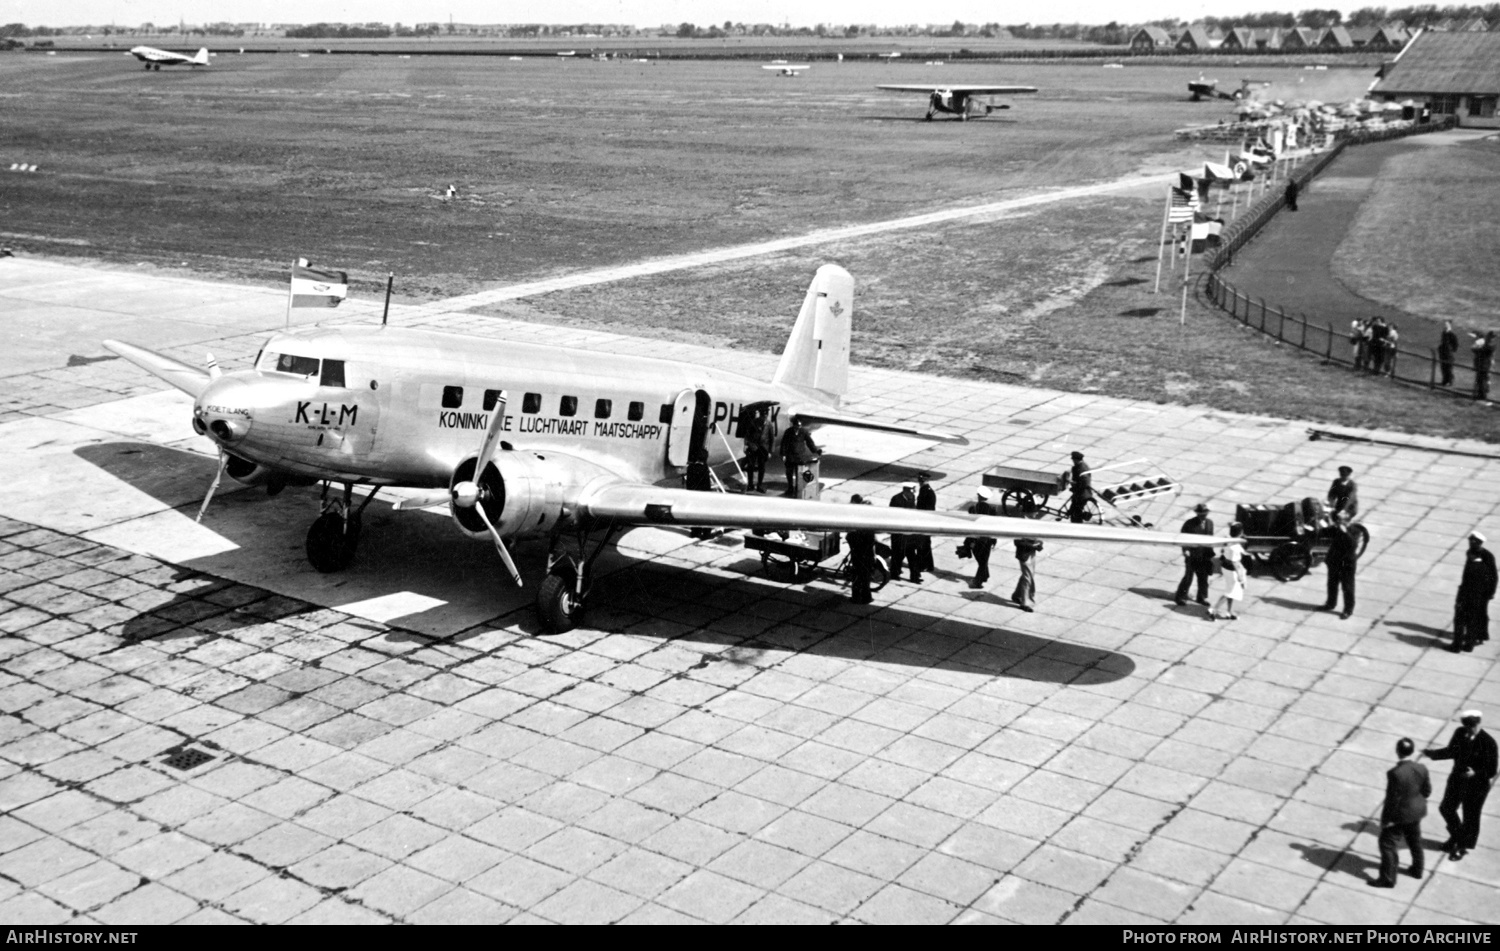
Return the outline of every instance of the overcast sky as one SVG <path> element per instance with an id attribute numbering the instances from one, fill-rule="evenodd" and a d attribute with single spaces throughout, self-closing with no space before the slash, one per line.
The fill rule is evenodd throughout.
<path id="1" fill-rule="evenodd" d="M 55 26 L 190 22 L 363 22 L 406 23 L 446 21 L 486 23 L 539 22 L 553 23 L 602 22 L 650 26 L 688 21 L 700 24 L 735 22 L 789 23 L 793 26 L 853 22 L 895 25 L 910 23 L 989 22 L 1011 23 L 1032 22 L 1130 23 L 1172 17 L 1188 20 L 1207 15 L 1221 16 L 1267 10 L 1301 10 L 1318 4 L 1247 0 L 1243 3 L 1210 3 L 1200 0 L 1062 0 L 1045 4 L 997 3 L 992 0 L 943 0 L 937 3 L 885 0 L 557 0 L 544 4 L 512 0 L 246 0 L 2 0 L 0 10 L 2 21 Z"/>

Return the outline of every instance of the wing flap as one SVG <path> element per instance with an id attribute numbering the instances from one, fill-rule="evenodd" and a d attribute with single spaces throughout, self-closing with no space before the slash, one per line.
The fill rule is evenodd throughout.
<path id="1" fill-rule="evenodd" d="M 596 488 L 580 501 L 580 509 L 595 519 L 643 525 L 734 528 L 771 531 L 839 531 L 858 530 L 912 534 L 1009 538 L 1026 537 L 1067 541 L 1182 546 L 1211 546 L 1229 541 L 1224 539 L 1143 529 L 915 510 L 884 505 L 855 505 L 698 491 L 633 484 L 615 483 Z"/>
<path id="2" fill-rule="evenodd" d="M 207 386 L 210 380 L 209 374 L 204 370 L 190 366 L 174 359 L 133 345 L 113 340 L 104 340 L 103 344 L 106 348 L 196 399 Z"/>

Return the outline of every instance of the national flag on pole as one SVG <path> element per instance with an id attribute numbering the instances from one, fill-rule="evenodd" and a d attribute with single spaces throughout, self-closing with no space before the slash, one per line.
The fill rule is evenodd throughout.
<path id="1" fill-rule="evenodd" d="M 291 279 L 291 307 L 335 307 L 347 297 L 348 274 L 342 271 L 320 270 L 310 267 L 305 259 L 300 259 L 294 264 Z"/>
<path id="2" fill-rule="evenodd" d="M 1194 211 L 1198 206 L 1197 196 L 1195 191 L 1172 187 L 1171 192 L 1168 216 L 1168 222 L 1172 224 L 1190 223 L 1194 219 Z"/>
<path id="3" fill-rule="evenodd" d="M 1179 173 L 1180 188 L 1190 194 L 1192 206 L 1195 210 L 1199 208 L 1202 198 L 1206 198 L 1207 184 L 1188 173 Z"/>
<path id="4" fill-rule="evenodd" d="M 1192 253 L 1201 253 L 1209 248 L 1218 246 L 1223 225 L 1222 219 L 1208 219 L 1201 216 L 1191 225 L 1192 239 L 1191 247 Z"/>
<path id="5" fill-rule="evenodd" d="M 1211 185 L 1219 185 L 1227 188 L 1236 178 L 1234 170 L 1230 167 L 1211 162 L 1204 162 L 1204 179 Z"/>

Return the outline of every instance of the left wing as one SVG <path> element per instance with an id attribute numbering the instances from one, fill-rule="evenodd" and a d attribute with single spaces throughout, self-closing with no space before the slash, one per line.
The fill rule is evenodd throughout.
<path id="1" fill-rule="evenodd" d="M 968 445 L 967 437 L 938 430 L 925 430 L 885 423 L 862 417 L 844 415 L 824 407 L 805 408 L 799 405 L 793 404 L 787 407 L 788 415 L 800 418 L 812 428 L 823 426 L 869 430 L 915 437 L 958 445 Z"/>
<path id="2" fill-rule="evenodd" d="M 578 501 L 579 512 L 601 521 L 613 520 L 627 524 L 738 528 L 777 531 L 858 530 L 912 534 L 1013 538 L 1024 537 L 1089 542 L 1148 544 L 1184 547 L 1202 547 L 1225 543 L 1230 539 L 1129 528 L 907 509 L 880 504 L 867 506 L 699 491 L 626 483 L 610 483 L 587 490 Z"/>
<path id="3" fill-rule="evenodd" d="M 1038 92 L 1037 87 L 1016 85 L 976 85 L 931 83 L 926 85 L 912 84 L 887 84 L 877 85 L 877 89 L 902 92 L 913 92 L 927 94 L 940 90 L 971 95 L 1006 95 Z"/>

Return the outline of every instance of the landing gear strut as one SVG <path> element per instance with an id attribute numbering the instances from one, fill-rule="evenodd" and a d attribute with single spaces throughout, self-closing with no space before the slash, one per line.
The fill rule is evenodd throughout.
<path id="1" fill-rule="evenodd" d="M 342 496 L 329 499 L 329 484 L 325 483 L 322 501 L 322 513 L 313 523 L 306 538 L 306 551 L 309 562 L 320 573 L 333 573 L 347 568 L 354 558 L 362 525 L 361 517 L 364 510 L 379 490 L 378 486 L 368 493 L 356 508 L 352 505 L 352 484 L 344 482 Z"/>
<path id="2" fill-rule="evenodd" d="M 547 562 L 547 575 L 538 589 L 537 610 L 544 626 L 551 633 L 563 633 L 573 629 L 584 611 L 592 586 L 592 566 L 604 548 L 618 531 L 618 527 L 611 523 L 604 527 L 602 534 L 591 546 L 588 531 L 579 528 L 570 538 L 558 531 L 553 531 Z"/>

